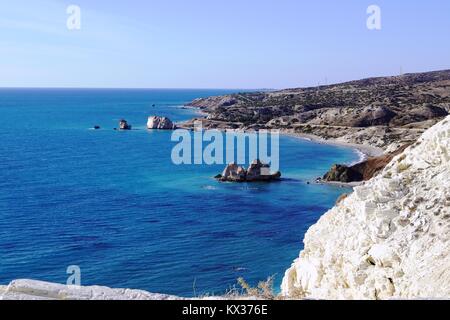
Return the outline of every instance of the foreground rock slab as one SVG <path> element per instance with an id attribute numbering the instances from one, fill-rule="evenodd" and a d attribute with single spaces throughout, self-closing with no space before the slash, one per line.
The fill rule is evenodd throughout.
<path id="1" fill-rule="evenodd" d="M 186 298 L 165 294 L 151 293 L 143 290 L 123 289 L 114 289 L 102 286 L 71 286 L 34 280 L 24 279 L 12 281 L 8 286 L 0 286 L 0 300 L 259 300 L 259 297 L 240 295 L 212 296 L 208 296 L 196 298 Z"/>
<path id="2" fill-rule="evenodd" d="M 450 299 L 450 121 L 449 117 L 425 132 L 418 141 L 392 160 L 382 172 L 364 185 L 356 188 L 354 192 L 329 211 L 313 226 L 308 231 L 304 240 L 304 248 L 299 257 L 287 271 L 282 284 L 282 292 L 286 297 L 297 298 L 338 299 L 381 299 L 402 298 L 413 299 Z"/>
<path id="3" fill-rule="evenodd" d="M 120 289 L 112 289 L 107 287 L 97 286 L 84 287 L 80 286 L 70 286 L 33 280 L 15 280 L 8 285 L 0 288 L 0 299 L 7 300 L 182 300 L 183 298 L 169 295 L 150 293 L 142 290 Z"/>

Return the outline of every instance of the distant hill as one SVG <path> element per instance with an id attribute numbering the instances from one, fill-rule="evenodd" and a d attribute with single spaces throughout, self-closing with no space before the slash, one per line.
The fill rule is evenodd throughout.
<path id="1" fill-rule="evenodd" d="M 194 100 L 190 105 L 201 109 L 208 114 L 206 125 L 211 127 L 248 129 L 275 128 L 316 135 L 326 139 L 340 139 L 347 142 L 366 143 L 385 148 L 391 144 L 405 138 L 410 142 L 415 141 L 422 132 L 447 115 L 450 109 L 450 70 L 409 74 L 400 76 L 372 78 L 325 86 L 304 88 L 287 89 L 278 91 L 242 93 Z M 383 127 L 375 132 L 370 132 L 374 137 L 373 141 L 362 132 L 361 128 L 375 127 Z"/>

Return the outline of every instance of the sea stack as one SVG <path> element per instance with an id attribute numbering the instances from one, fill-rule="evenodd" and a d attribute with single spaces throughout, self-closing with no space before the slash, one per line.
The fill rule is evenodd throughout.
<path id="1" fill-rule="evenodd" d="M 132 127 L 126 120 L 122 119 L 119 122 L 119 129 L 122 130 L 131 130 L 132 128 Z"/>
<path id="2" fill-rule="evenodd" d="M 243 167 L 239 166 L 235 163 L 231 163 L 227 165 L 222 174 L 217 175 L 215 178 L 220 181 L 225 182 L 267 182 L 276 181 L 281 178 L 281 172 L 271 173 L 269 165 L 263 163 L 258 159 L 252 162 L 247 170 Z"/>
<path id="3" fill-rule="evenodd" d="M 148 118 L 147 127 L 149 129 L 170 130 L 172 130 L 176 129 L 176 125 L 168 118 L 166 117 L 152 116 Z"/>

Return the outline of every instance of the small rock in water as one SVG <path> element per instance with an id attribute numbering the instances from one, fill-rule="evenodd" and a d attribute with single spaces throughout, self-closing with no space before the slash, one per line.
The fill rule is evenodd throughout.
<path id="1" fill-rule="evenodd" d="M 125 120 L 123 119 L 119 121 L 119 126 L 120 130 L 131 130 L 132 128 L 132 126 Z"/>
<path id="2" fill-rule="evenodd" d="M 101 129 L 101 127 L 97 125 L 96 126 L 95 124 L 94 129 L 97 130 Z"/>

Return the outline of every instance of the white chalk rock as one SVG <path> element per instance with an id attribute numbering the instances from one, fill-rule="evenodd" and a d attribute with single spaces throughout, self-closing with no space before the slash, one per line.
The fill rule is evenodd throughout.
<path id="1" fill-rule="evenodd" d="M 183 298 L 162 294 L 150 293 L 142 290 L 120 289 L 112 289 L 107 287 L 95 286 L 86 287 L 80 286 L 71 286 L 32 280 L 16 280 L 11 282 L 8 286 L 4 286 L 0 288 L 0 300 L 179 300 Z"/>
<path id="2" fill-rule="evenodd" d="M 242 295 L 238 296 L 228 295 L 230 296 L 210 296 L 191 298 L 186 298 L 165 294 L 151 293 L 143 290 L 125 289 L 116 289 L 100 286 L 72 286 L 33 280 L 24 279 L 12 281 L 8 286 L 0 286 L 0 300 L 194 300 L 259 300 L 259 297 Z"/>
<path id="3" fill-rule="evenodd" d="M 308 230 L 304 240 L 305 246 L 299 257 L 286 272 L 282 285 L 282 295 L 294 298 L 342 299 L 438 298 L 450 298 L 450 116 L 425 132 L 416 144 L 406 149 L 404 153 L 394 158 L 384 171 L 361 187 L 356 188 L 355 192 L 321 217 L 319 221 Z"/>

